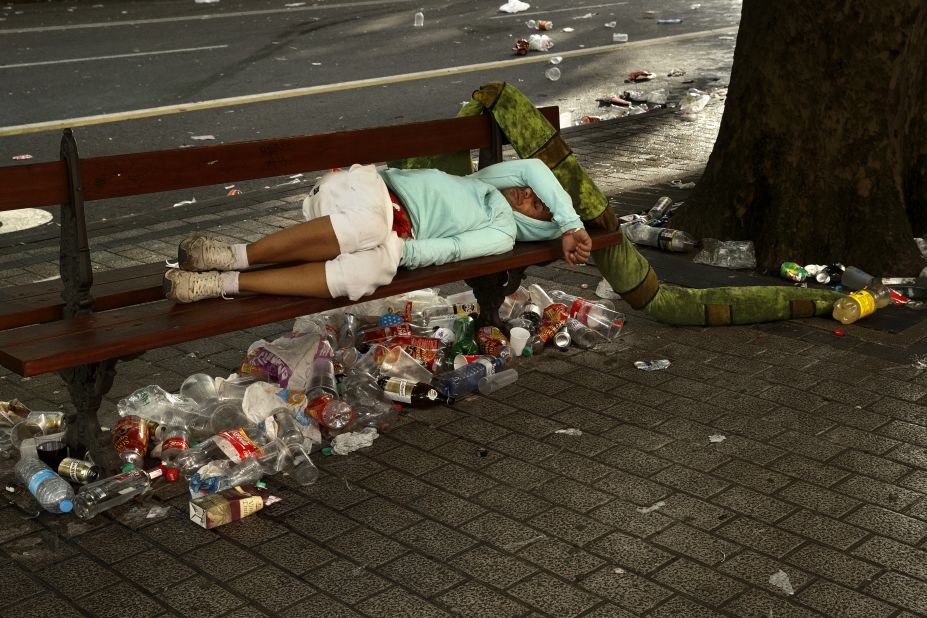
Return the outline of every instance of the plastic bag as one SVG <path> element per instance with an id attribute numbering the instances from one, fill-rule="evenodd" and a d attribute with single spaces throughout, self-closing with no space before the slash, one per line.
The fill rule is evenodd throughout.
<path id="1" fill-rule="evenodd" d="M 693 262 L 726 268 L 739 269 L 756 269 L 756 261 L 753 243 L 749 241 L 720 241 L 716 239 L 706 238 L 702 240 L 702 250 L 693 258 Z"/>

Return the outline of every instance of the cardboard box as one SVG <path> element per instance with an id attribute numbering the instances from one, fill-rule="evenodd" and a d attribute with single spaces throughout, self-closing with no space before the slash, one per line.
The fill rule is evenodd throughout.
<path id="1" fill-rule="evenodd" d="M 222 491 L 217 493 L 199 497 L 191 501 L 189 507 L 191 520 L 204 528 L 209 529 L 230 523 L 251 515 L 270 503 L 271 497 L 266 489 L 258 488 L 253 485 L 247 485 Z"/>

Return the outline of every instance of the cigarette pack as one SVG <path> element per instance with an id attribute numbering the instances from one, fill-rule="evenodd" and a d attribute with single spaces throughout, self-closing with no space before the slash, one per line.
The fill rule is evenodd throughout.
<path id="1" fill-rule="evenodd" d="M 209 529 L 230 523 L 248 516 L 262 509 L 272 498 L 266 489 L 258 488 L 253 485 L 246 485 L 199 497 L 191 501 L 189 507 L 191 520 L 204 528 Z"/>

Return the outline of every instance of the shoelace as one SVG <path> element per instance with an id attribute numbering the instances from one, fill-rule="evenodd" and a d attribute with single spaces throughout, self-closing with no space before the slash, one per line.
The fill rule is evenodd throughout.
<path id="1" fill-rule="evenodd" d="M 221 278 L 217 277 L 214 284 L 211 277 L 205 276 L 194 276 L 191 287 L 191 293 L 193 297 L 203 296 L 213 298 L 218 297 L 227 300 L 232 300 L 232 297 L 225 295 L 221 288 Z M 213 292 L 218 291 L 218 296 Z"/>

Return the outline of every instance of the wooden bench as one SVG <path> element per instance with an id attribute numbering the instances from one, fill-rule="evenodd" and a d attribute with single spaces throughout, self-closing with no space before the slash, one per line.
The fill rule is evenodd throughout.
<path id="1" fill-rule="evenodd" d="M 209 146 L 80 159 L 71 130 L 64 130 L 59 161 L 0 167 L 0 211 L 60 205 L 60 279 L 0 290 L 0 364 L 25 377 L 58 371 L 70 392 L 68 442 L 88 446 L 97 462 L 112 467 L 116 463 L 106 436 L 101 433 L 95 414 L 112 384 L 117 362 L 157 348 L 350 305 L 349 299 L 313 299 L 300 297 L 254 296 L 177 305 L 164 299 L 161 284 L 165 266 L 159 263 L 92 273 L 85 202 L 288 175 L 362 163 L 378 163 L 410 157 L 478 149 L 480 167 L 501 161 L 504 136 L 489 114 L 393 126 Z M 514 291 L 523 279 L 525 267 L 550 262 L 562 257 L 560 241 L 518 243 L 510 253 L 412 270 L 401 269 L 393 282 L 378 289 L 368 300 L 462 280 L 472 286 L 481 307 L 480 321 L 498 325 L 498 309 L 505 295 Z M 594 249 L 620 242 L 620 233 L 591 230 Z M 557 127 L 558 108 L 546 107 L 540 111 Z"/>

